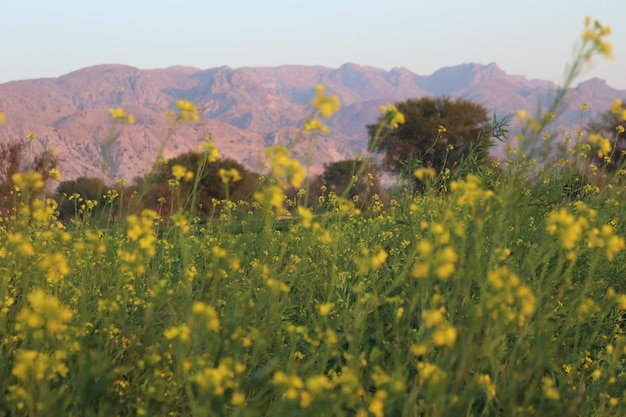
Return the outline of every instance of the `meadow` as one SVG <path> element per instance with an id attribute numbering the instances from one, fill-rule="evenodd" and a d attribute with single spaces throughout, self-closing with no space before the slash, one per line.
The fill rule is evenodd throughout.
<path id="1" fill-rule="evenodd" d="M 116 212 L 104 226 L 89 220 L 90 202 L 75 198 L 82 215 L 66 225 L 59 221 L 56 201 L 30 197 L 45 185 L 36 172 L 16 173 L 12 193 L 13 205 L 0 222 L 0 415 L 7 416 L 581 416 L 626 416 L 626 186 L 624 165 L 609 172 L 589 163 L 589 155 L 614 156 L 604 137 L 583 130 L 573 139 L 545 137 L 549 117 L 522 115 L 525 123 L 521 134 L 510 135 L 506 158 L 469 173 L 421 168 L 413 173 L 420 192 L 400 186 L 385 199 L 369 194 L 366 210 L 339 194 L 322 189 L 316 206 L 309 205 L 305 168 L 282 147 L 267 150 L 268 171 L 251 201 L 219 201 L 211 219 L 201 221 L 193 215 L 193 195 L 166 217 L 151 209 Z M 607 54 L 606 27 L 588 23 L 580 52 L 571 69 L 573 75 L 593 54 Z M 320 88 L 303 131 L 317 133 L 325 128 L 318 117 L 330 116 L 340 104 Z M 185 180 L 192 184 L 199 174 L 179 166 L 172 170 L 172 189 Z M 192 123 L 197 116 L 192 103 L 180 102 L 176 121 Z M 382 123 L 402 124 L 402 117 L 393 106 L 384 107 Z M 200 148 L 206 165 L 216 161 L 217 151 L 210 142 Z M 237 171 L 220 172 L 225 188 L 237 180 Z M 558 140 L 569 143 L 560 153 L 543 145 Z M 114 120 L 130 121 L 122 109 L 111 111 Z M 291 198 L 284 197 L 289 188 L 302 189 Z"/>

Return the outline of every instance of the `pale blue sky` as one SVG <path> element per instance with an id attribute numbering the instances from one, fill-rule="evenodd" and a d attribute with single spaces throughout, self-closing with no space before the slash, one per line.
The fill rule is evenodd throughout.
<path id="1" fill-rule="evenodd" d="M 405 67 L 420 75 L 428 75 L 438 68 L 472 62 L 487 64 L 495 61 L 505 72 L 561 83 L 565 65 L 571 58 L 574 45 L 580 36 L 585 15 L 589 15 L 611 26 L 615 61 L 597 59 L 594 67 L 582 78 L 601 77 L 615 88 L 626 89 L 626 0 L 403 0 L 319 0 L 315 1 L 281 0 L 166 1 L 158 0 L 26 0 L 16 1 L 2 0 L 0 7 L 0 83 L 20 79 L 58 76 L 83 67 L 105 63 L 127 64 L 144 69 L 183 65 L 204 69 L 224 65 L 234 67 L 297 64 L 337 67 L 347 62 L 387 69 Z"/>

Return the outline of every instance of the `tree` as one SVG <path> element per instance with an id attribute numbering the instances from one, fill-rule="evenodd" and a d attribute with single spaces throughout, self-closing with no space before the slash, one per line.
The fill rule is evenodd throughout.
<path id="1" fill-rule="evenodd" d="M 102 209 L 106 201 L 103 195 L 106 186 L 103 180 L 99 178 L 81 177 L 76 179 L 64 181 L 59 184 L 57 188 L 55 198 L 59 204 L 59 218 L 62 220 L 68 220 L 76 215 L 76 206 L 80 206 L 83 201 L 89 200 L 97 202 L 96 210 L 98 211 Z M 81 200 L 79 201 L 77 195 Z"/>
<path id="2" fill-rule="evenodd" d="M 258 175 L 245 168 L 241 163 L 229 158 L 205 163 L 196 193 L 195 209 L 207 216 L 213 208 L 213 200 L 219 201 L 228 198 L 232 201 L 249 200 L 258 181 Z M 180 165 L 195 175 L 202 162 L 203 154 L 192 152 L 186 152 L 169 160 L 158 168 L 154 181 L 149 187 L 143 198 L 146 206 L 157 209 L 159 199 L 164 199 L 167 203 L 161 209 L 161 213 L 166 216 L 172 213 L 168 211 L 184 207 L 190 204 L 193 184 L 196 179 L 192 178 L 188 181 L 180 180 L 173 191 L 170 181 L 172 177 L 172 167 Z M 220 170 L 228 171 L 232 169 L 236 170 L 240 178 L 236 181 L 231 182 L 228 187 L 228 197 L 226 193 L 226 187 L 220 175 Z M 140 186 L 143 181 L 139 180 L 136 185 Z"/>
<path id="3" fill-rule="evenodd" d="M 353 199 L 358 196 L 357 205 L 362 208 L 368 204 L 367 198 L 375 194 L 381 195 L 381 191 L 379 177 L 379 169 L 377 165 L 369 161 L 350 159 L 329 163 L 324 165 L 325 169 L 322 175 L 323 181 L 328 190 L 342 196 Z"/>
<path id="4" fill-rule="evenodd" d="M 10 193 L 14 186 L 13 179 L 13 175 L 27 170 L 31 170 L 39 173 L 44 183 L 48 182 L 52 177 L 53 169 L 56 169 L 58 162 L 57 158 L 51 150 L 45 150 L 29 158 L 29 153 L 26 144 L 22 141 L 10 141 L 12 142 L 0 143 L 0 197 L 2 200 L 0 203 L 1 208 L 5 208 L 10 205 L 9 198 Z M 31 201 L 39 195 L 44 192 L 44 188 L 28 195 Z"/>
<path id="5" fill-rule="evenodd" d="M 483 143 L 486 139 L 479 134 L 488 120 L 487 111 L 483 106 L 464 99 L 434 98 L 425 97 L 420 99 L 409 99 L 396 105 L 397 109 L 404 115 L 405 122 L 395 128 L 384 126 L 380 132 L 380 138 L 376 138 L 380 123 L 384 121 L 384 116 L 381 116 L 376 124 L 367 126 L 371 148 L 383 154 L 383 168 L 398 174 L 412 174 L 413 169 L 422 166 L 434 168 L 438 173 L 446 167 L 453 169 L 467 155 L 470 149 L 480 158 L 486 158 L 491 142 Z"/>
<path id="6" fill-rule="evenodd" d="M 600 116 L 599 120 L 594 121 L 588 126 L 590 132 L 597 132 L 610 141 L 611 147 L 611 152 L 607 155 L 599 154 L 594 152 L 590 157 L 592 163 L 599 167 L 603 167 L 607 172 L 614 172 L 626 163 L 626 104 L 620 100 L 615 100 L 611 109 Z M 606 156 L 610 160 L 605 160 Z"/>

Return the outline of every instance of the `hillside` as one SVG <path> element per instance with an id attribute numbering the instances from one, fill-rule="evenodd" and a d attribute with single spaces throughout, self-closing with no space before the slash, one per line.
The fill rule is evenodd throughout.
<path id="1" fill-rule="evenodd" d="M 347 63 L 336 69 L 319 66 L 246 67 L 242 68 L 219 67 L 203 70 L 185 67 L 146 70 L 120 65 L 103 65 L 86 68 L 56 78 L 16 81 L 0 85 L 0 111 L 5 112 L 6 122 L 0 129 L 0 141 L 19 139 L 33 132 L 39 139 L 36 148 L 53 147 L 59 154 L 64 180 L 86 175 L 100 176 L 102 145 L 113 129 L 107 109 L 121 106 L 138 120 L 135 125 L 123 128 L 113 148 L 106 179 L 131 178 L 146 173 L 155 159 L 170 125 L 165 115 L 178 98 L 195 102 L 203 119 L 200 123 L 186 126 L 176 131 L 167 144 L 165 158 L 196 148 L 205 135 L 213 136 L 222 155 L 237 159 L 252 169 L 262 170 L 262 148 L 274 144 L 288 144 L 297 136 L 302 119 L 307 115 L 315 83 L 323 83 L 330 92 L 338 95 L 343 105 L 339 114 L 329 121 L 330 133 L 314 140 L 312 170 L 318 173 L 326 162 L 352 157 L 366 149 L 367 142 L 365 126 L 375 121 L 381 104 L 412 98 L 444 95 L 475 100 L 500 116 L 523 108 L 533 112 L 538 103 L 547 103 L 557 87 L 550 82 L 506 74 L 496 65 L 465 64 L 441 69 L 428 76 L 417 75 L 404 68 L 395 68 L 389 71 Z M 577 85 L 568 96 L 569 106 L 562 116 L 560 130 L 575 129 L 580 116 L 578 108 L 586 102 L 592 110 L 586 117 L 605 111 L 615 97 L 626 98 L 626 91 L 615 90 L 598 78 Z M 296 148 L 296 154 L 305 160 L 309 145 L 303 144 Z"/>

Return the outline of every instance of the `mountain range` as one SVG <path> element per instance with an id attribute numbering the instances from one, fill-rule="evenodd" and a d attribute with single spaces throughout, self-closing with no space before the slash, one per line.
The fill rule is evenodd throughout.
<path id="1" fill-rule="evenodd" d="M 387 70 L 348 63 L 338 68 L 292 65 L 288 66 L 231 68 L 226 66 L 204 70 L 188 67 L 143 70 L 125 65 L 102 65 L 86 68 L 55 78 L 16 81 L 0 84 L 0 109 L 7 120 L 0 128 L 0 141 L 19 140 L 30 134 L 38 136 L 33 152 L 54 147 L 59 158 L 63 180 L 83 176 L 105 177 L 107 181 L 123 178 L 130 179 L 148 172 L 165 140 L 164 157 L 168 158 L 196 148 L 208 134 L 213 137 L 221 155 L 234 158 L 253 170 L 263 171 L 263 148 L 275 144 L 289 145 L 298 137 L 303 119 L 310 113 L 315 84 L 324 84 L 329 94 L 336 94 L 341 102 L 341 111 L 326 122 L 330 130 L 328 134 L 300 142 L 293 151 L 303 162 L 311 155 L 311 173 L 321 172 L 324 163 L 353 157 L 367 149 L 366 125 L 376 122 L 381 105 L 424 96 L 462 97 L 484 105 L 490 112 L 502 116 L 524 108 L 531 113 L 540 105 L 546 107 L 558 87 L 551 82 L 507 74 L 495 64 L 466 64 L 442 68 L 427 76 L 418 75 L 404 68 Z M 615 98 L 626 98 L 626 90 L 614 90 L 602 80 L 596 78 L 581 83 L 567 93 L 568 106 L 553 127 L 563 134 L 572 134 L 579 126 L 581 104 L 587 103 L 591 111 L 584 116 L 589 119 L 607 110 Z M 166 116 L 167 110 L 174 110 L 177 99 L 188 100 L 196 104 L 202 121 L 177 127 L 170 136 L 172 121 Z M 136 119 L 136 124 L 123 127 L 112 123 L 108 108 L 121 107 Z M 106 173 L 102 173 L 102 150 L 107 138 L 116 137 Z"/>

